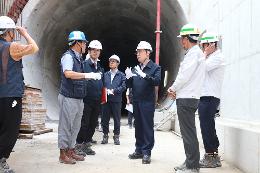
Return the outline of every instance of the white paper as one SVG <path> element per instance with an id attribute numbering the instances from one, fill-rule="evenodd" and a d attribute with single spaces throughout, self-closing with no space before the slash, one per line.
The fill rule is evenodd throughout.
<path id="1" fill-rule="evenodd" d="M 125 109 L 132 113 L 133 113 L 133 105 L 131 104 L 126 104 L 126 105 Z"/>

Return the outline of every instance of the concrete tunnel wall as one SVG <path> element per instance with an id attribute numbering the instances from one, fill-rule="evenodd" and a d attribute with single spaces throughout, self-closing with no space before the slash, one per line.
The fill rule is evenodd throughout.
<path id="1" fill-rule="evenodd" d="M 89 0 L 65 0 L 61 1 L 55 0 L 30 0 L 22 12 L 23 23 L 39 45 L 40 49 L 39 54 L 23 59 L 24 67 L 25 83 L 33 87 L 41 88 L 43 91 L 43 95 L 46 105 L 48 117 L 51 119 L 58 119 L 58 105 L 57 98 L 60 82 L 60 68 L 59 64 L 61 56 L 67 48 L 67 35 L 73 30 L 80 30 L 86 33 L 89 40 L 97 39 L 101 41 L 103 45 L 103 50 L 101 56 L 101 62 L 107 70 L 108 64 L 108 58 L 113 54 L 117 54 L 121 59 L 120 70 L 124 71 L 127 66 L 133 66 L 137 64 L 136 56 L 134 54 L 136 46 L 140 40 L 146 40 L 150 42 L 155 50 L 155 36 L 156 6 L 156 0 L 115 0 L 111 1 L 103 0 L 97 0 L 93 1 Z M 160 88 L 159 99 L 161 103 L 164 100 L 167 86 L 168 88 L 176 76 L 182 51 L 179 43 L 176 37 L 180 28 L 186 21 L 181 8 L 177 0 L 164 0 L 162 4 L 161 29 L 163 32 L 161 38 L 160 64 L 162 67 L 162 77 L 164 77 L 164 72 L 168 70 L 167 84 L 165 89 L 162 82 Z M 156 53 L 152 53 L 153 60 Z"/>

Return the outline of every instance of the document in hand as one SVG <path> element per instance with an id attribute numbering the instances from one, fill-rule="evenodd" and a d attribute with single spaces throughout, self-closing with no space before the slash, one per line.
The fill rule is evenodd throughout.
<path id="1" fill-rule="evenodd" d="M 133 113 L 133 105 L 131 104 L 127 104 L 125 108 L 127 110 L 132 113 Z"/>

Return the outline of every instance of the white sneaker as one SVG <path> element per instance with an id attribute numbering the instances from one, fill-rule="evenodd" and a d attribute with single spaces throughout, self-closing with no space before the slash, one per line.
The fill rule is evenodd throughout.
<path id="1" fill-rule="evenodd" d="M 180 170 L 182 170 L 186 168 L 186 163 L 184 161 L 184 163 L 178 166 L 174 167 L 174 169 L 175 171 Z"/>

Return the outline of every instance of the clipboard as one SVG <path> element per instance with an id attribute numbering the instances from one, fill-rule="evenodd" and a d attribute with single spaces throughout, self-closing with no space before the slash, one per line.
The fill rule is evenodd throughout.
<path id="1" fill-rule="evenodd" d="M 101 104 L 103 104 L 107 103 L 107 88 L 103 87 L 102 89 L 101 100 Z"/>

